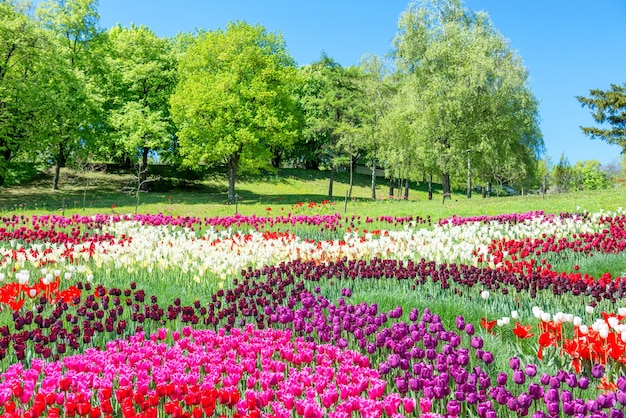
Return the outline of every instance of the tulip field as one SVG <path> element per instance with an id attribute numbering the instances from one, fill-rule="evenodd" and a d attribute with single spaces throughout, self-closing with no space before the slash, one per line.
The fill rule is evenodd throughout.
<path id="1" fill-rule="evenodd" d="M 551 214 L 540 211 L 486 216 L 444 218 L 290 213 L 196 218 L 158 214 L 68 216 L 11 214 L 0 216 L 0 417 L 509 417 L 625 417 L 626 394 L 626 210 Z"/>

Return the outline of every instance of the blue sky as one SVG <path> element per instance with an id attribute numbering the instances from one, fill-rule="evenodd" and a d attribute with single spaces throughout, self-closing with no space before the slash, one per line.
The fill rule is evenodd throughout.
<path id="1" fill-rule="evenodd" d="M 626 0 L 464 0 L 467 8 L 487 12 L 496 28 L 509 40 L 512 48 L 518 52 L 529 71 L 531 88 L 539 100 L 541 124 L 547 154 L 555 164 L 563 152 L 572 164 L 581 160 L 595 159 L 605 164 L 621 160 L 621 149 L 599 140 L 592 140 L 582 134 L 579 126 L 594 125 L 589 109 L 581 107 L 575 96 L 587 96 L 590 89 L 608 89 L 611 84 L 626 84 Z M 211 29 L 224 28 L 229 21 L 243 20 L 251 24 L 261 24 L 269 32 L 281 32 L 290 53 L 301 66 L 319 59 L 322 50 L 344 66 L 356 65 L 365 53 L 384 55 L 390 51 L 397 28 L 398 17 L 409 7 L 409 0 L 316 0 L 312 1 L 276 0 L 100 0 L 100 26 L 107 28 L 119 23 L 124 27 L 132 23 L 147 26 L 160 36 L 173 36 L 179 32 L 189 32 L 196 28 Z"/>

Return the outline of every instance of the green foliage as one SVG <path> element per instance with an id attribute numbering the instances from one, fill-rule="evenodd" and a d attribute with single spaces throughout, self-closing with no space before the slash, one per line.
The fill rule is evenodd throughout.
<path id="1" fill-rule="evenodd" d="M 159 38 L 150 30 L 144 26 L 138 27 L 133 25 L 128 28 L 123 28 L 118 25 L 110 29 L 108 33 L 110 48 L 107 58 L 108 67 L 107 80 L 109 95 L 108 103 L 109 111 L 109 123 L 112 129 L 111 140 L 101 145 L 100 151 L 106 150 L 109 156 L 113 155 L 122 160 L 126 157 L 132 161 L 141 161 L 141 172 L 145 174 L 149 152 L 171 149 L 175 129 L 170 117 L 169 100 L 176 81 L 176 62 L 171 42 L 167 39 Z"/>
<path id="2" fill-rule="evenodd" d="M 186 165 L 226 163 L 229 167 L 229 201 L 234 200 L 234 187 L 240 159 L 253 159 L 269 164 L 271 147 L 279 146 L 288 147 L 298 135 L 299 123 L 296 106 L 291 94 L 297 75 L 293 60 L 287 53 L 283 40 L 279 35 L 268 34 L 262 26 L 251 26 L 243 22 L 229 24 L 225 30 L 219 30 L 198 34 L 181 59 L 178 72 L 179 82 L 171 99 L 172 114 L 177 125 L 180 151 Z"/>
<path id="3" fill-rule="evenodd" d="M 466 173 L 466 150 L 471 150 L 473 176 L 500 183 L 520 183 L 530 176 L 539 155 L 544 147 L 538 123 L 538 102 L 530 90 L 527 71 L 504 37 L 493 27 L 487 15 L 466 10 L 460 0 L 425 0 L 411 5 L 399 20 L 399 34 L 395 41 L 395 55 L 398 68 L 407 81 L 401 91 L 402 98 L 398 103 L 409 108 L 405 118 L 411 121 L 412 136 L 424 166 L 442 173 L 444 179 L 450 173 L 458 176 Z"/>
<path id="4" fill-rule="evenodd" d="M 99 104 L 102 96 L 95 76 L 100 69 L 98 56 L 93 53 L 101 39 L 97 24 L 99 17 L 97 10 L 97 0 L 48 0 L 38 4 L 37 14 L 40 23 L 50 38 L 51 44 L 47 51 L 48 75 L 46 113 L 42 121 L 41 129 L 45 134 L 46 139 L 39 148 L 43 152 L 44 158 L 55 161 L 55 175 L 53 181 L 53 189 L 58 189 L 60 168 L 64 166 L 70 158 L 89 145 L 94 139 L 103 117 Z"/>
<path id="5" fill-rule="evenodd" d="M 552 176 L 555 190 L 556 192 L 560 193 L 569 191 L 571 186 L 572 180 L 572 168 L 570 162 L 564 154 L 561 154 L 558 164 L 553 168 Z"/>
<path id="6" fill-rule="evenodd" d="M 593 119 L 599 124 L 607 124 L 611 126 L 608 130 L 595 127 L 581 127 L 582 131 L 593 139 L 600 139 L 610 144 L 619 145 L 626 154 L 626 83 L 622 86 L 611 84 L 610 89 L 605 91 L 597 89 L 590 90 L 590 97 L 585 97 L 579 96 L 575 98 L 584 106 L 587 106 L 592 112 Z"/>
<path id="7" fill-rule="evenodd" d="M 584 161 L 579 161 L 572 167 L 573 177 L 573 188 L 576 190 L 591 190 L 604 189 L 610 187 L 611 183 L 606 173 L 601 168 L 601 163 L 596 160 L 588 160 Z"/>
<path id="8" fill-rule="evenodd" d="M 45 36 L 28 14 L 28 3 L 21 1 L 2 1 L 0 5 L 0 55 L 2 59 L 0 66 L 0 187 L 4 183 L 11 161 L 22 152 L 27 152 L 34 147 L 38 136 L 38 124 L 46 91 L 47 83 L 44 77 L 45 56 L 43 52 L 47 46 Z"/>

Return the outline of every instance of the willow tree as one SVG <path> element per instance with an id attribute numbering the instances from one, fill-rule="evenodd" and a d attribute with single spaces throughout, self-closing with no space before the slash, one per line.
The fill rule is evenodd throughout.
<path id="1" fill-rule="evenodd" d="M 384 58 L 373 54 L 367 54 L 362 57 L 360 64 L 364 75 L 362 84 L 363 96 L 367 105 L 363 107 L 361 122 L 362 141 L 369 161 L 371 172 L 371 198 L 376 200 L 376 178 L 377 169 L 382 162 L 381 150 L 385 143 L 383 135 L 382 122 L 389 110 L 391 101 L 394 95 L 395 87 L 391 80 L 391 76 L 388 63 Z"/>
<path id="2" fill-rule="evenodd" d="M 287 146 L 297 138 L 299 126 L 298 112 L 292 94 L 297 74 L 294 60 L 289 56 L 281 35 L 269 33 L 261 26 L 239 22 L 228 24 L 225 30 L 216 30 L 198 34 L 181 59 L 178 69 L 178 84 L 171 98 L 171 112 L 178 129 L 179 146 L 184 165 L 211 164 L 225 163 L 228 169 L 229 186 L 228 201 L 234 201 L 237 174 L 242 161 L 257 165 L 269 165 L 271 161 L 271 148 L 278 145 Z"/>
<path id="3" fill-rule="evenodd" d="M 530 151 L 522 154 L 537 156 L 543 149 L 543 142 L 538 125 L 538 103 L 528 84 L 528 74 L 519 57 L 510 47 L 508 42 L 492 25 L 488 16 L 482 12 L 473 12 L 464 8 L 461 0 L 424 0 L 411 4 L 399 19 L 399 33 L 395 41 L 396 65 L 402 75 L 407 77 L 404 102 L 413 105 L 414 119 L 411 124 L 418 128 L 416 141 L 426 143 L 419 146 L 426 152 L 425 159 L 433 162 L 441 174 L 444 193 L 450 193 L 450 175 L 456 173 L 457 179 L 467 172 L 468 153 L 472 161 L 472 177 L 479 173 L 489 178 L 489 167 L 498 166 L 505 160 L 520 167 L 529 162 L 526 157 L 517 159 L 521 147 Z M 472 184 L 468 180 L 468 194 Z"/>

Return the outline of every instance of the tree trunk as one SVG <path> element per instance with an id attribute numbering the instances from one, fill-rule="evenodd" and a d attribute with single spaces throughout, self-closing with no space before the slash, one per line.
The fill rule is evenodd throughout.
<path id="1" fill-rule="evenodd" d="M 5 184 L 7 172 L 8 172 L 8 166 L 10 162 L 11 156 L 11 151 L 7 145 L 6 148 L 0 152 L 0 157 L 3 161 L 0 165 L 0 186 L 3 186 Z M 1 139 L 0 141 L 0 145 L 2 143 Z"/>
<path id="2" fill-rule="evenodd" d="M 349 171 L 350 169 L 349 178 L 349 185 L 348 198 L 351 198 L 352 194 L 353 184 L 354 161 L 354 158 L 352 154 L 350 156 L 350 166 Z"/>
<path id="3" fill-rule="evenodd" d="M 272 167 L 277 169 L 280 168 L 282 161 L 282 154 L 283 154 L 281 149 L 277 149 L 279 150 L 274 150 L 272 153 L 272 158 L 271 163 Z"/>
<path id="4" fill-rule="evenodd" d="M 149 150 L 151 150 L 147 147 L 143 147 L 141 165 L 139 171 L 139 179 L 141 187 L 141 190 L 146 190 L 147 186 L 146 184 L 148 165 L 148 160 Z"/>
<path id="5" fill-rule="evenodd" d="M 409 196 L 409 190 L 410 182 L 409 178 L 406 178 L 405 181 L 404 198 L 404 200 L 408 200 Z"/>
<path id="6" fill-rule="evenodd" d="M 433 196 L 432 181 L 433 176 L 431 171 L 428 182 L 428 199 L 431 200 L 432 200 Z"/>
<path id="7" fill-rule="evenodd" d="M 60 175 L 60 168 L 65 167 L 66 161 L 66 157 L 63 149 L 63 145 L 61 142 L 59 145 L 58 153 L 55 159 L 55 170 L 53 180 L 53 190 L 58 190 L 59 181 Z"/>
<path id="8" fill-rule="evenodd" d="M 390 177 L 389 186 L 389 199 L 393 199 L 394 197 L 394 181 L 393 177 Z"/>
<path id="9" fill-rule="evenodd" d="M 450 174 L 446 172 L 442 174 L 442 187 L 444 195 L 449 195 L 450 193 Z"/>
<path id="10" fill-rule="evenodd" d="M 229 156 L 227 161 L 228 169 L 228 178 L 229 182 L 228 197 L 228 203 L 230 204 L 234 202 L 235 198 L 235 186 L 238 169 L 238 166 L 240 158 L 240 151 L 237 152 Z"/>
<path id="11" fill-rule="evenodd" d="M 375 159 L 373 159 L 372 164 L 371 184 L 371 187 L 372 199 L 376 200 L 376 168 Z"/>
<path id="12" fill-rule="evenodd" d="M 330 172 L 329 180 L 328 199 L 331 200 L 332 200 L 333 195 L 333 191 L 334 171 L 334 167 L 335 166 L 331 165 Z"/>

